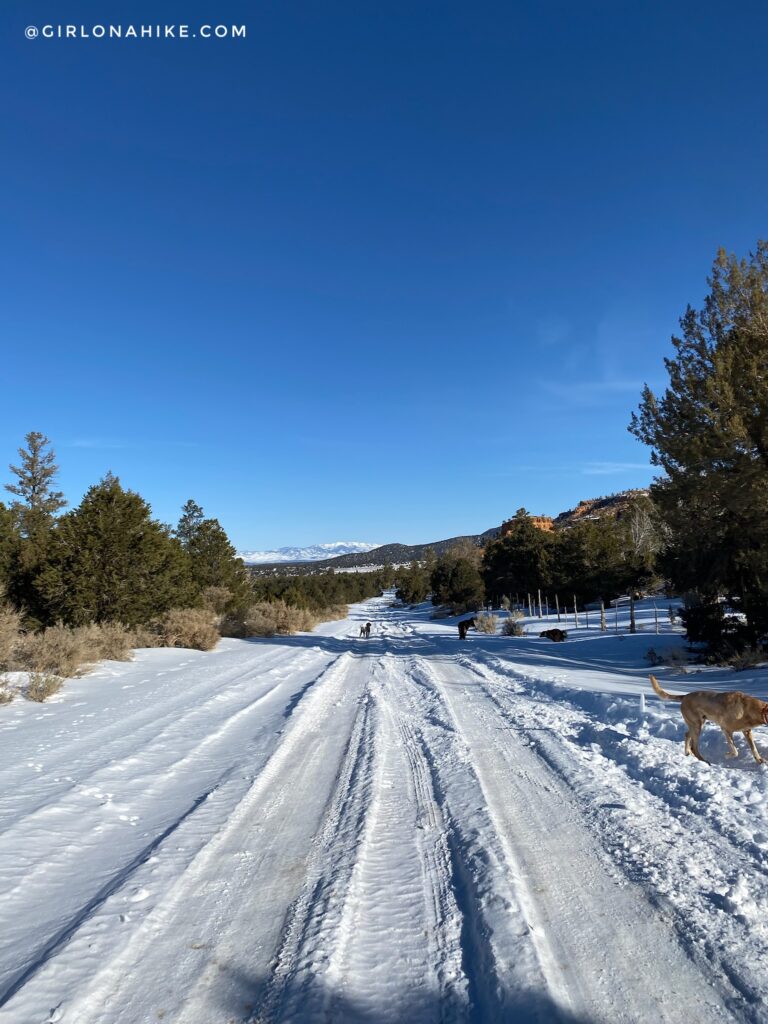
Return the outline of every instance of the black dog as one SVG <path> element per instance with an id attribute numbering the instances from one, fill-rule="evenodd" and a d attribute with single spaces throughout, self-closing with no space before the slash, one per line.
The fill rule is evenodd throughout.
<path id="1" fill-rule="evenodd" d="M 364 635 L 367 640 L 370 636 L 371 628 L 371 623 L 367 622 L 363 629 Z"/>
<path id="2" fill-rule="evenodd" d="M 567 632 L 558 628 L 553 628 L 543 631 L 539 634 L 540 638 L 547 638 L 554 642 L 561 642 L 567 640 Z"/>
<path id="3" fill-rule="evenodd" d="M 465 640 L 469 629 L 475 627 L 475 617 L 463 620 L 458 622 L 458 626 L 459 636 L 461 640 Z"/>

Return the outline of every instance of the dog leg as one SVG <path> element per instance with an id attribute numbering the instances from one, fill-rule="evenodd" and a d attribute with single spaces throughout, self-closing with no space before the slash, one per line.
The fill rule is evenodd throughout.
<path id="1" fill-rule="evenodd" d="M 737 749 L 733 741 L 733 735 L 727 731 L 724 727 L 721 727 L 723 733 L 724 733 L 729 749 L 727 756 L 733 758 L 738 758 L 739 754 Z"/>
<path id="2" fill-rule="evenodd" d="M 683 715 L 689 727 L 689 735 L 688 742 L 690 750 L 696 758 L 708 764 L 712 763 L 700 754 L 698 744 L 701 731 L 706 718 L 697 716 L 696 718 L 690 717 L 690 712 L 688 716 Z"/>
<path id="3" fill-rule="evenodd" d="M 743 733 L 754 757 L 758 764 L 763 764 L 763 759 L 759 753 L 754 742 L 751 729 L 744 729 Z"/>

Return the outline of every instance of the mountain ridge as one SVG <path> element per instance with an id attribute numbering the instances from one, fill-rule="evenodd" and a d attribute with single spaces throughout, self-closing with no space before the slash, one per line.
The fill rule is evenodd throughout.
<path id="1" fill-rule="evenodd" d="M 379 546 L 373 543 L 354 541 L 337 541 L 333 542 L 297 547 L 283 547 L 275 550 L 263 551 L 254 550 L 238 552 L 238 556 L 248 565 L 261 564 L 304 563 L 330 559 L 349 554 L 363 554 Z"/>

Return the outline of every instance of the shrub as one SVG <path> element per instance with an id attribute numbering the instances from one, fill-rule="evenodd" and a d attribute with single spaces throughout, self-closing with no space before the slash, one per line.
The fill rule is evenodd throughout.
<path id="1" fill-rule="evenodd" d="M 522 637 L 526 635 L 524 628 L 519 620 L 522 616 L 516 618 L 512 615 L 504 621 L 502 628 L 502 632 L 504 636 Z"/>
<path id="2" fill-rule="evenodd" d="M 0 609 L 0 667 L 9 668 L 12 663 L 19 643 L 21 626 L 21 615 L 9 605 L 2 605 Z"/>
<path id="3" fill-rule="evenodd" d="M 50 672 L 32 672 L 24 695 L 31 701 L 42 703 L 49 697 L 58 692 L 62 687 L 64 680 L 60 677 Z"/>
<path id="4" fill-rule="evenodd" d="M 202 594 L 203 607 L 218 616 L 220 616 L 224 614 L 228 604 L 232 601 L 233 595 L 229 588 L 218 586 L 209 586 L 203 589 Z"/>
<path id="5" fill-rule="evenodd" d="M 750 632 L 742 619 L 737 615 L 728 613 L 721 602 L 711 601 L 705 603 L 691 604 L 680 610 L 680 615 L 686 630 L 688 641 L 695 643 L 703 643 L 707 645 L 708 652 L 716 661 L 718 657 L 725 659 L 750 645 Z"/>
<path id="6" fill-rule="evenodd" d="M 509 611 L 511 604 L 510 598 L 506 595 L 503 595 L 500 601 L 500 607 L 502 610 Z"/>
<path id="7" fill-rule="evenodd" d="M 160 623 L 138 626 L 132 630 L 130 635 L 132 648 L 157 648 L 163 646 L 163 638 Z"/>
<path id="8" fill-rule="evenodd" d="M 687 665 L 688 661 L 688 657 L 685 651 L 680 648 L 671 648 L 658 653 L 652 646 L 643 657 L 653 666 L 659 666 L 663 665 L 675 668 Z"/>
<path id="9" fill-rule="evenodd" d="M 4 681 L 0 681 L 0 706 L 9 703 L 14 699 L 15 695 L 14 691 L 8 689 Z"/>
<path id="10" fill-rule="evenodd" d="M 741 671 L 752 668 L 764 663 L 767 659 L 766 651 L 761 647 L 757 646 L 755 647 L 747 647 L 740 651 L 730 659 L 729 663 L 732 668 L 737 671 Z"/>
<path id="11" fill-rule="evenodd" d="M 72 677 L 88 659 L 88 650 L 81 631 L 69 629 L 60 623 L 37 633 L 28 633 L 22 636 L 18 647 L 17 664 L 21 669 L 40 674 L 52 674 L 63 677 Z"/>
<path id="12" fill-rule="evenodd" d="M 104 659 L 120 661 L 128 661 L 131 657 L 131 650 L 134 644 L 134 636 L 128 628 L 118 622 L 105 622 L 81 627 L 74 631 L 80 638 L 82 642 L 86 661 L 98 661 Z"/>
<path id="13" fill-rule="evenodd" d="M 311 631 L 320 621 L 329 621 L 346 617 L 348 613 L 347 605 L 333 605 L 318 609 L 297 608 L 281 600 L 267 602 L 258 602 L 252 605 L 243 613 L 225 616 L 221 624 L 221 635 L 242 638 L 249 636 L 272 636 L 276 634 L 286 635 L 301 631 Z"/>
<path id="14" fill-rule="evenodd" d="M 478 632 L 491 635 L 495 635 L 499 619 L 496 615 L 484 613 L 481 613 L 475 616 L 475 627 Z"/>
<path id="15" fill-rule="evenodd" d="M 212 650 L 218 642 L 219 634 L 212 613 L 204 609 L 192 608 L 171 609 L 161 620 L 162 636 L 165 645 L 171 647 L 180 647 L 197 649 L 203 651 Z"/>

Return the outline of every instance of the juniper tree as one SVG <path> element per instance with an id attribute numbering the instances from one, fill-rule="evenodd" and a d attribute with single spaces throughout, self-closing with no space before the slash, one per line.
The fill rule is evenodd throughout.
<path id="1" fill-rule="evenodd" d="M 176 536 L 187 555 L 192 579 L 201 592 L 209 588 L 220 588 L 228 590 L 230 594 L 228 605 L 231 611 L 234 606 L 245 604 L 253 596 L 247 570 L 217 519 L 204 517 L 204 510 L 193 499 L 189 499 L 182 508 L 182 514 L 175 531 Z"/>
<path id="2" fill-rule="evenodd" d="M 118 479 L 109 473 L 100 483 L 90 488 L 79 506 L 62 517 L 51 536 L 45 566 L 38 579 L 49 621 L 61 620 L 70 626 L 92 622 L 119 621 L 130 626 L 145 623 L 173 607 L 180 607 L 194 603 L 197 591 L 190 578 L 188 561 L 179 543 L 168 528 L 151 517 L 150 507 L 140 495 L 122 488 Z"/>
<path id="3" fill-rule="evenodd" d="M 4 504 L 0 502 L 0 596 L 9 591 L 12 580 L 12 575 L 18 563 L 20 543 L 19 535 L 15 526 L 13 514 Z"/>
<path id="4" fill-rule="evenodd" d="M 477 608 L 482 604 L 485 596 L 485 588 L 479 570 L 480 550 L 471 546 L 471 550 L 465 545 L 456 545 L 438 558 L 429 576 L 432 593 L 432 604 L 437 605 L 449 605 L 457 612 Z"/>
<path id="5" fill-rule="evenodd" d="M 697 590 L 709 601 L 724 593 L 743 608 L 754 637 L 768 632 L 768 242 L 762 240 L 747 260 L 718 251 L 702 310 L 689 307 L 681 320 L 681 337 L 673 337 L 674 357 L 664 360 L 670 382 L 661 397 L 645 386 L 638 414 L 633 415 L 629 430 L 652 449 L 652 462 L 665 473 L 653 486 L 652 495 L 670 531 L 670 547 L 665 560 L 668 574 L 679 588 Z"/>
<path id="6" fill-rule="evenodd" d="M 525 509 L 521 507 L 514 516 L 510 531 L 487 546 L 483 555 L 482 572 L 487 592 L 492 599 L 497 600 L 505 593 L 535 593 L 539 588 L 546 589 L 551 582 L 552 560 L 554 545 L 554 535 L 536 527 Z"/>
<path id="7" fill-rule="evenodd" d="M 192 579 L 201 590 L 208 588 L 224 588 L 230 592 L 231 600 L 234 604 L 245 604 L 251 595 L 248 573 L 243 562 L 237 555 L 224 530 L 216 519 L 207 518 L 200 521 L 189 538 L 185 548 L 189 560 Z"/>

